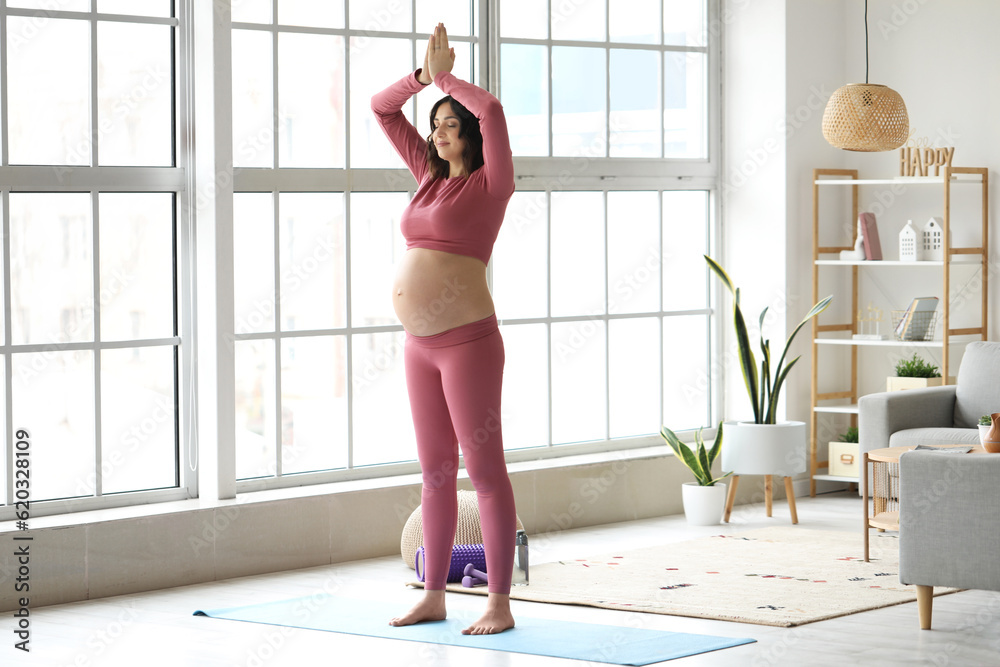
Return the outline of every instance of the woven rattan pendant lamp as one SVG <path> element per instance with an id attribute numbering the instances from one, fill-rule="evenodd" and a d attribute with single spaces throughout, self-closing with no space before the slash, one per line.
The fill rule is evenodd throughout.
<path id="1" fill-rule="evenodd" d="M 865 7 L 866 75 L 865 84 L 848 84 L 836 90 L 830 98 L 824 113 L 822 127 L 824 138 L 834 147 L 852 151 L 875 152 L 893 150 L 901 146 L 907 139 L 909 132 L 908 114 L 904 101 L 896 91 L 884 85 L 868 83 L 868 28 L 866 0 Z"/>

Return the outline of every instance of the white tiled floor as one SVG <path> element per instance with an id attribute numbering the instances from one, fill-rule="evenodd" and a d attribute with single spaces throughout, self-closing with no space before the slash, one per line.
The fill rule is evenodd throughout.
<path id="1" fill-rule="evenodd" d="M 0 664 L 89 667 L 165 665 L 245 667 L 369 665 L 373 667 L 446 666 L 541 666 L 598 664 L 525 655 L 371 638 L 193 617 L 197 608 L 216 608 L 306 595 L 323 590 L 397 603 L 402 612 L 421 594 L 402 585 L 411 573 L 397 556 L 211 583 L 32 610 L 31 654 L 14 651 L 12 633 L 5 632 L 7 645 L 0 647 Z M 941 666 L 1000 665 L 1000 593 L 971 591 L 935 598 L 933 631 L 919 631 L 915 602 L 789 629 L 570 606 L 513 602 L 516 618 L 547 618 L 613 625 L 634 625 L 663 630 L 755 638 L 757 643 L 672 661 L 670 665 L 838 665 L 932 665 Z M 533 563 L 604 551 L 607 547 L 632 548 L 729 531 L 733 532 L 788 523 L 787 504 L 776 504 L 773 518 L 766 518 L 760 508 L 743 506 L 735 509 L 732 523 L 722 527 L 690 527 L 678 516 L 579 529 L 537 538 L 531 544 Z M 796 499 L 801 527 L 857 531 L 860 551 L 860 502 L 855 492 Z M 484 602 L 479 596 L 451 595 L 449 610 L 476 613 Z"/>

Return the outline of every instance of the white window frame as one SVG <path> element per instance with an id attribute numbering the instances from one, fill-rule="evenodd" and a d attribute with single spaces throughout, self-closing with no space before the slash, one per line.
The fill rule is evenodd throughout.
<path id="1" fill-rule="evenodd" d="M 179 431 L 181 444 L 180 487 L 165 490 L 127 493 L 48 503 L 32 509 L 38 515 L 161 502 L 199 496 L 205 500 L 235 498 L 237 493 L 353 479 L 385 477 L 419 471 L 417 461 L 249 480 L 236 481 L 235 408 L 235 334 L 233 255 L 233 197 L 235 192 L 344 192 L 349 216 L 351 192 L 385 192 L 387 177 L 406 183 L 410 176 L 402 169 L 350 169 L 349 132 L 345 157 L 347 169 L 278 168 L 241 170 L 233 167 L 232 114 L 232 28 L 229 1 L 175 0 L 175 19 L 142 19 L 151 23 L 167 23 L 176 27 L 176 166 L 171 168 L 65 167 L 57 180 L 51 167 L 0 167 L 0 192 L 6 224 L 9 191 L 97 192 L 113 190 L 174 193 L 177 199 L 177 245 L 178 335 L 166 342 L 179 346 Z M 720 124 L 720 67 L 719 0 L 708 0 L 708 157 L 700 160 L 593 158 L 583 165 L 569 157 L 514 158 L 519 188 L 527 190 L 585 190 L 606 193 L 618 190 L 707 190 L 710 198 L 709 247 L 715 248 L 718 231 L 718 192 Z M 498 15 L 498 3 L 476 0 L 474 16 L 481 56 L 474 64 L 479 81 L 498 93 L 498 70 L 489 66 L 499 56 Z M 658 435 L 508 451 L 510 462 L 663 444 Z M 80 16 L 79 12 L 51 12 L 8 9 L 0 13 L 0 32 L 6 29 L 6 15 Z M 352 328 L 323 333 L 371 333 L 401 330 L 397 327 Z M 710 358 L 718 351 L 715 317 L 710 315 Z M 348 29 L 307 31 L 323 34 L 360 35 L 368 32 Z M 6 93 L 0 96 L 0 120 L 6 121 Z M 718 415 L 721 397 L 712 392 L 713 413 Z M 11 518 L 12 505 L 0 509 L 0 519 Z M 97 20 L 120 20 L 113 16 L 90 13 Z M 11 394 L 7 391 L 6 410 L 11 415 Z M 565 173 L 573 173 L 572 185 L 564 182 Z M 564 319 L 547 317 L 537 321 L 551 323 Z M 10 379 L 10 346 L 5 351 Z M 348 365 L 352 358 L 348 335 Z M 12 450 L 7 449 L 9 471 Z"/>
<path id="2" fill-rule="evenodd" d="M 22 428 L 31 431 L 31 424 L 13 424 L 12 353 L 87 350 L 95 354 L 95 496 L 31 502 L 31 517 L 189 499 L 197 495 L 194 426 L 192 415 L 193 384 L 191 338 L 193 282 L 190 258 L 193 222 L 188 201 L 189 149 L 180 139 L 190 136 L 189 118 L 185 112 L 190 100 L 188 71 L 190 24 L 186 19 L 188 0 L 175 0 L 175 17 L 167 18 L 98 13 L 94 0 L 89 11 L 38 10 L 0 7 L 0 34 L 6 36 L 8 16 L 32 17 L 39 22 L 55 19 L 90 20 L 91 36 L 91 128 L 97 121 L 97 46 L 95 38 L 98 20 L 169 26 L 173 27 L 174 106 L 174 167 L 70 166 L 8 165 L 8 142 L 4 142 L 0 154 L 0 216 L 3 222 L 4 341 L 0 348 L 5 363 L 5 412 L 6 416 L 5 455 L 8 480 L 5 504 L 0 507 L 0 521 L 15 518 L 14 491 L 12 477 L 15 433 Z M 177 335 L 155 339 L 107 341 L 72 342 L 68 343 L 11 345 L 11 292 L 9 224 L 9 198 L 11 193 L 89 193 L 95 213 L 98 194 L 126 192 L 174 194 L 175 200 L 175 299 Z M 176 407 L 175 426 L 179 447 L 177 453 L 178 486 L 162 489 L 103 494 L 100 392 L 100 352 L 104 350 L 168 345 L 175 349 Z M 6 84 L 0 88 L 0 125 L 8 128 L 8 96 Z M 94 234 L 94 291 L 100 290 L 98 235 Z M 100 134 L 92 131 L 90 148 L 93 165 L 97 165 Z M 0 70 L 7 72 L 6 46 L 0 50 Z M 95 297 L 94 308 L 99 314 L 100 302 Z"/>
<path id="3" fill-rule="evenodd" d="M 707 0 L 707 27 L 709 38 L 707 47 L 658 47 L 666 51 L 694 51 L 707 53 L 707 104 L 709 109 L 707 158 L 699 159 L 659 159 L 546 157 L 514 158 L 519 189 L 552 191 L 582 190 L 606 193 L 617 190 L 703 190 L 709 192 L 709 248 L 715 247 L 720 125 L 719 34 L 711 28 L 718 25 L 719 0 Z M 343 469 L 301 473 L 285 476 L 280 474 L 280 428 L 275 436 L 278 475 L 232 481 L 235 477 L 235 432 L 228 431 L 218 440 L 228 445 L 219 451 L 219 471 L 226 470 L 225 496 L 268 489 L 419 472 L 417 461 L 354 468 L 353 463 L 353 389 L 351 380 L 353 371 L 352 335 L 402 331 L 401 325 L 355 328 L 351 324 L 350 256 L 348 252 L 347 281 L 347 327 L 311 332 L 320 335 L 347 335 L 348 467 Z M 347 132 L 346 169 L 278 168 L 278 149 L 275 145 L 273 168 L 236 169 L 230 192 L 344 192 L 346 213 L 349 217 L 351 192 L 384 192 L 388 182 L 407 183 L 406 191 L 411 197 L 416 187 L 405 169 L 350 169 L 350 136 Z M 473 63 L 479 80 L 498 93 L 499 71 L 488 65 L 499 57 L 499 30 L 489 33 L 489 25 L 499 26 L 498 3 L 475 0 L 477 9 L 473 14 L 479 37 L 472 37 L 471 44 L 479 43 L 486 56 Z M 610 439 L 584 443 L 549 445 L 506 452 L 507 460 L 512 462 L 663 444 L 659 436 Z M 718 344 L 711 306 L 699 310 L 596 316 L 604 321 L 640 316 L 709 315 L 709 343 L 706 348 L 706 368 L 711 368 L 711 357 Z M 259 334 L 236 334 L 231 328 L 223 334 L 235 341 L 261 339 L 275 341 L 274 354 L 279 356 L 282 337 L 302 335 L 278 331 Z M 350 37 L 369 33 L 357 29 L 287 28 L 282 25 L 281 30 Z M 505 324 L 545 322 L 550 330 L 553 322 L 580 321 L 584 318 L 547 317 L 524 320 L 504 320 Z M 711 400 L 711 414 L 719 414 L 719 398 L 713 390 L 711 373 L 706 379 Z M 231 27 L 275 32 L 277 26 L 236 23 Z M 637 45 L 612 43 L 606 42 L 582 42 L 578 45 L 633 48 Z M 225 368 L 234 366 L 232 348 L 226 350 Z M 350 52 L 347 48 L 346 87 L 350 87 Z M 416 33 L 383 33 L 389 37 L 421 37 Z M 231 127 L 219 127 L 217 135 L 231 136 Z M 522 40 L 534 44 L 552 44 L 554 40 Z M 415 2 L 411 0 L 412 22 L 416 20 Z M 271 85 L 277 88 L 277 64 L 273 63 L 275 78 Z M 414 45 L 413 61 L 419 67 L 420 60 Z M 344 106 L 350 123 L 350 101 Z M 565 174 L 572 174 L 571 184 L 566 182 Z M 232 327 L 231 314 L 223 316 Z M 350 244 L 350 220 L 346 225 Z M 706 293 L 710 294 L 706 270 Z M 574 43 L 556 40 L 559 45 Z M 275 246 L 275 262 L 280 250 Z M 351 25 L 345 16 L 344 26 Z"/>

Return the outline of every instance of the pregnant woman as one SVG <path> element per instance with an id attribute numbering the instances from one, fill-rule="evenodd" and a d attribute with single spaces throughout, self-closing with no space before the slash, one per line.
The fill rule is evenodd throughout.
<path id="1" fill-rule="evenodd" d="M 487 567 L 489 597 L 485 614 L 462 634 L 494 634 L 515 626 L 509 603 L 516 527 L 514 498 L 506 467 L 499 421 L 504 350 L 486 278 L 486 267 L 514 187 L 513 166 L 506 123 L 500 103 L 491 93 L 451 75 L 455 58 L 443 24 L 438 24 L 429 40 L 424 65 L 372 98 L 372 109 L 382 129 L 420 185 L 400 220 L 407 249 L 398 267 L 392 295 L 395 311 L 406 331 L 405 372 L 423 480 L 422 515 L 425 561 L 425 591 L 423 599 L 407 613 L 390 621 L 395 627 L 446 618 L 445 588 L 457 523 L 457 478 L 460 445 L 468 474 L 477 492 Z M 412 95 L 432 82 L 447 94 L 430 111 L 431 133 L 425 140 L 401 111 Z"/>

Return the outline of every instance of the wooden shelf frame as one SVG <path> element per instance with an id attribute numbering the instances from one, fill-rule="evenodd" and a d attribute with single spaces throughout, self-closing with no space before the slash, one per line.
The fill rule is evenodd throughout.
<path id="1" fill-rule="evenodd" d="M 819 318 L 812 318 L 812 359 L 810 439 L 810 496 L 816 496 L 816 480 L 849 481 L 818 471 L 829 468 L 829 461 L 818 460 L 818 421 L 821 414 L 844 413 L 851 415 L 851 424 L 857 426 L 858 382 L 858 354 L 861 347 L 929 347 L 942 349 L 941 375 L 945 378 L 950 377 L 949 360 L 951 344 L 965 344 L 973 339 L 986 340 L 988 335 L 989 222 L 989 176 L 987 167 L 945 167 L 939 177 L 883 179 L 859 179 L 857 169 L 813 169 L 813 229 L 812 302 L 820 300 L 820 266 L 838 266 L 851 269 L 851 314 L 859 311 L 859 272 L 860 268 L 888 270 L 933 267 L 942 271 L 942 339 L 937 341 L 855 340 L 848 338 L 827 338 L 820 334 L 857 333 L 857 322 L 819 325 Z M 828 186 L 851 188 L 851 220 L 856 222 L 859 214 L 860 186 L 897 184 L 941 187 L 943 193 L 942 224 L 944 260 L 931 262 L 839 260 L 839 251 L 853 250 L 857 237 L 857 224 L 851 224 L 852 236 L 849 246 L 819 246 L 820 189 L 830 190 Z M 951 328 L 949 293 L 952 266 L 979 266 L 982 286 L 979 327 Z M 981 245 L 972 247 L 951 247 L 951 188 L 958 185 L 978 185 L 981 189 Z M 829 346 L 850 346 L 850 387 L 839 391 L 819 393 L 818 365 L 820 349 Z M 831 400 L 849 400 L 849 405 L 820 405 Z M 951 340 L 960 336 L 967 340 Z M 837 254 L 835 258 L 823 256 Z"/>

